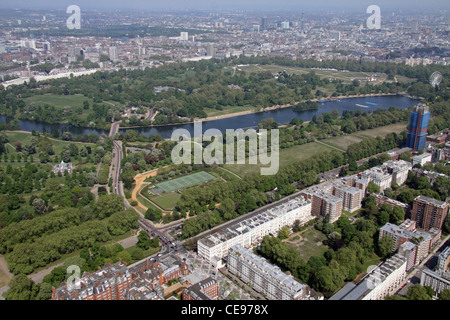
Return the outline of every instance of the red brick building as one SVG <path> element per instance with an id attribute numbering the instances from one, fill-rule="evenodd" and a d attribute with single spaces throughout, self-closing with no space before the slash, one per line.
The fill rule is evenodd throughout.
<path id="1" fill-rule="evenodd" d="M 209 277 L 195 284 L 188 287 L 183 291 L 182 296 L 182 300 L 218 300 L 218 285 L 217 281 Z"/>

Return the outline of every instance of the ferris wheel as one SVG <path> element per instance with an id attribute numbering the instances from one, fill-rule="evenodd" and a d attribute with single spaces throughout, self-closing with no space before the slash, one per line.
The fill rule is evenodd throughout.
<path id="1" fill-rule="evenodd" d="M 431 76 L 429 81 L 431 85 L 435 88 L 438 87 L 442 80 L 442 74 L 440 72 L 436 71 L 434 72 L 433 72 Z"/>

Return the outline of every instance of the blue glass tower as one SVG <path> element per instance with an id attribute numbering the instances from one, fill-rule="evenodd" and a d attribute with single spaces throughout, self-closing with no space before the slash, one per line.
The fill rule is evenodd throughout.
<path id="1" fill-rule="evenodd" d="M 420 104 L 411 112 L 410 119 L 408 129 L 407 143 L 407 147 L 411 148 L 416 151 L 424 149 L 427 135 L 430 116 L 429 107 L 424 104 Z"/>

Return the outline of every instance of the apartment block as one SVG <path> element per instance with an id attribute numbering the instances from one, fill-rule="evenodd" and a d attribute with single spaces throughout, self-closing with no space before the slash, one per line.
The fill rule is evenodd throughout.
<path id="1" fill-rule="evenodd" d="M 413 166 L 417 164 L 419 164 L 422 166 L 426 164 L 427 163 L 432 162 L 432 154 L 428 153 L 423 153 L 423 154 L 415 156 L 411 158 Z"/>
<path id="2" fill-rule="evenodd" d="M 388 295 L 394 294 L 398 288 L 404 281 L 406 277 L 406 269 L 407 261 L 401 254 L 397 254 L 375 268 L 361 281 L 357 285 L 352 282 L 350 282 L 328 300 L 382 300 Z"/>
<path id="3" fill-rule="evenodd" d="M 445 202 L 437 200 L 436 199 L 424 196 L 418 196 L 414 201 L 413 206 L 411 212 L 411 219 L 417 222 L 417 227 L 427 230 L 432 229 L 430 228 L 442 229 L 443 224 L 448 214 L 449 208 L 449 204 Z"/>
<path id="4" fill-rule="evenodd" d="M 361 202 L 363 198 L 363 191 L 360 189 L 343 184 L 338 182 L 333 184 L 334 188 L 333 193 L 334 196 L 342 199 L 343 201 L 342 206 L 343 210 L 350 211 L 348 212 L 353 212 L 361 208 Z"/>
<path id="5" fill-rule="evenodd" d="M 182 300 L 217 300 L 219 293 L 218 294 L 219 287 L 218 282 L 214 279 L 210 277 L 205 279 L 184 289 L 182 295 Z"/>
<path id="6" fill-rule="evenodd" d="M 64 282 L 63 282 L 59 288 L 52 288 L 52 300 L 123 300 L 124 296 L 123 295 L 125 290 L 132 280 L 132 276 L 127 267 L 124 263 L 119 262 L 115 264 L 106 264 L 104 268 L 96 272 L 92 273 L 85 272 L 79 282 L 75 283 L 71 286 Z"/>
<path id="7" fill-rule="evenodd" d="M 303 197 L 298 197 L 282 203 L 269 206 L 267 210 L 261 213 L 256 214 L 244 220 L 235 223 L 221 229 L 202 239 L 197 242 L 199 255 L 210 263 L 219 264 L 221 259 L 227 256 L 229 248 L 237 244 L 247 247 L 252 247 L 258 244 L 265 235 L 277 235 L 278 231 L 285 226 L 293 225 L 296 220 L 299 220 L 303 225 L 314 218 L 311 214 L 311 201 L 303 199 Z"/>
<path id="8" fill-rule="evenodd" d="M 282 272 L 280 268 L 271 264 L 265 259 L 255 254 L 250 250 L 238 244 L 229 249 L 227 268 L 232 273 L 239 277 L 242 281 L 247 283 L 255 290 L 266 296 L 270 300 L 307 300 L 311 299 L 311 294 L 312 290 L 306 285 L 299 282 L 291 275 Z"/>
<path id="9" fill-rule="evenodd" d="M 409 216 L 411 209 L 410 205 L 404 203 L 387 197 L 379 194 L 371 193 L 373 194 L 369 194 L 374 197 L 378 207 L 379 207 L 383 204 L 386 204 L 393 208 L 397 206 L 401 207 L 404 211 L 405 212 L 405 216 Z"/>
<path id="10" fill-rule="evenodd" d="M 410 270 L 412 267 L 417 265 L 427 257 L 432 248 L 440 239 L 442 231 L 434 228 L 427 231 L 418 229 L 416 230 L 415 221 L 407 219 L 399 226 L 387 222 L 383 227 L 380 228 L 379 237 L 379 242 L 383 237 L 387 236 L 391 237 L 394 243 L 392 252 L 398 251 L 403 254 L 407 260 L 407 270 Z"/>
<path id="11" fill-rule="evenodd" d="M 187 275 L 191 272 L 188 267 L 183 261 L 173 259 L 168 266 L 160 261 L 152 263 L 148 260 L 144 263 L 134 267 L 128 268 L 126 263 L 119 262 L 114 264 L 105 264 L 104 268 L 94 273 L 89 273 L 85 272 L 79 281 L 72 286 L 62 283 L 58 289 L 52 288 L 52 300 L 163 300 L 163 294 L 162 286 L 167 284 L 171 280 Z"/>
<path id="12" fill-rule="evenodd" d="M 450 267 L 449 269 L 450 261 L 450 247 L 448 247 L 438 255 L 438 262 L 434 270 L 424 269 L 421 274 L 420 284 L 423 286 L 430 286 L 435 292 L 438 296 L 444 289 L 450 289 Z"/>
<path id="13" fill-rule="evenodd" d="M 369 181 L 374 183 L 380 187 L 380 193 L 384 192 L 385 189 L 390 188 L 393 180 L 393 176 L 385 170 L 386 169 L 380 166 L 378 166 L 367 170 L 361 173 L 361 177 Z"/>
<path id="14" fill-rule="evenodd" d="M 382 168 L 390 174 L 392 175 L 392 183 L 396 182 L 399 186 L 401 185 L 406 181 L 408 177 L 408 173 L 412 168 L 412 164 L 406 161 L 402 160 L 395 161 L 391 160 L 382 164 L 381 167 Z"/>
<path id="15" fill-rule="evenodd" d="M 343 199 L 334 196 L 328 193 L 323 192 L 319 191 L 307 191 L 303 194 L 307 199 L 311 200 L 311 212 L 313 215 L 326 217 L 325 216 L 329 215 L 331 223 L 337 221 L 341 215 L 343 207 Z"/>

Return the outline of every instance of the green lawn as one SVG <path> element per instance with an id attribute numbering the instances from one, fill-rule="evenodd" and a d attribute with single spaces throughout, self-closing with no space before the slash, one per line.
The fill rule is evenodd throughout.
<path id="1" fill-rule="evenodd" d="M 160 197 L 156 197 L 152 199 L 153 201 L 161 207 L 167 210 L 171 210 L 174 208 L 181 196 L 180 194 L 173 192 L 171 192 Z"/>
<path id="2" fill-rule="evenodd" d="M 295 248 L 299 253 L 302 259 L 307 262 L 311 256 L 321 256 L 329 249 L 324 245 L 322 243 L 323 240 L 326 240 L 326 236 L 321 232 L 312 227 L 306 231 L 300 234 L 300 240 L 291 240 L 299 235 L 297 234 L 293 234 L 290 239 L 287 240 L 288 245 Z"/>

